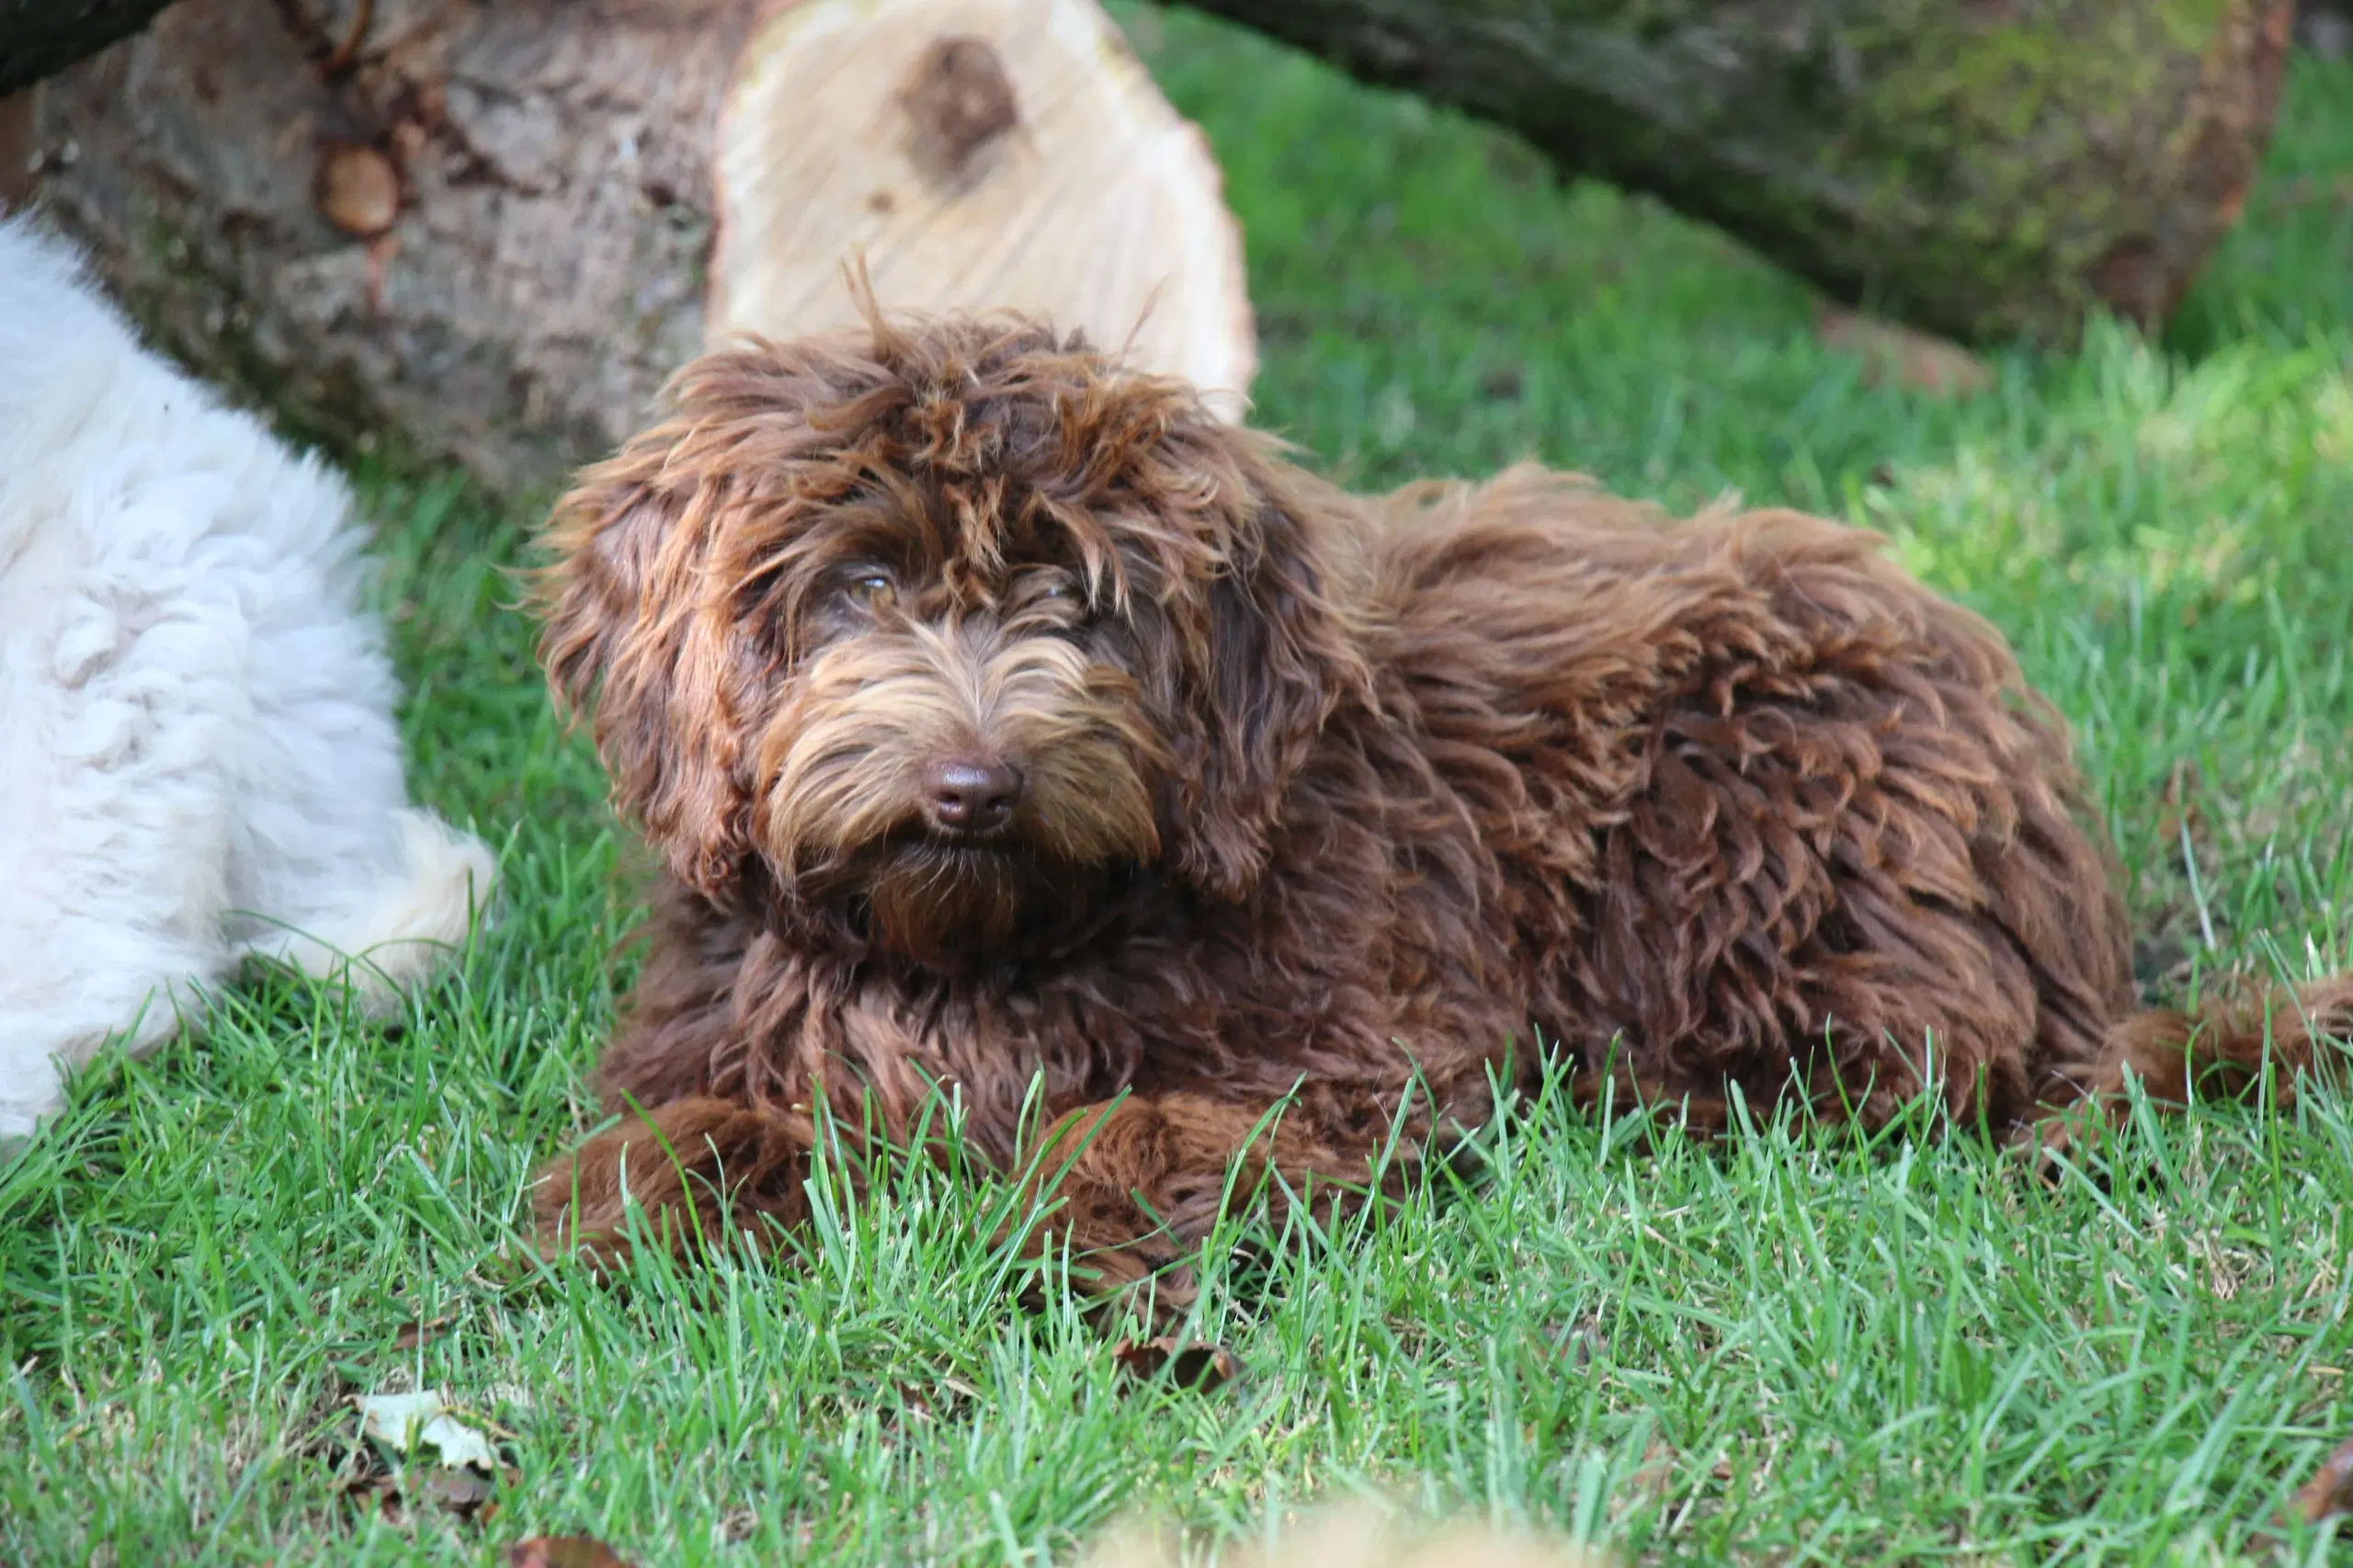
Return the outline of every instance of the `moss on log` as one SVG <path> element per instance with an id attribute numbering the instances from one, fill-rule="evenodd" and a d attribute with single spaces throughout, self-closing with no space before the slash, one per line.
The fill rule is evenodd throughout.
<path id="1" fill-rule="evenodd" d="M 2270 134 L 2293 17 L 2293 0 L 1187 0 L 1333 62 L 1364 80 L 1410 91 L 1518 131 L 1566 169 L 1647 193 L 1723 229 L 1838 299 L 1970 342 L 2019 337 L 2066 345 L 2100 308 L 2149 326 L 2167 317 L 2237 210 Z"/>

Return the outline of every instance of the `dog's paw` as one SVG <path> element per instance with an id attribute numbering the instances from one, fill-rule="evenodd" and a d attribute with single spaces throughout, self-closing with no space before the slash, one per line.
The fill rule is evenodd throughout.
<path id="1" fill-rule="evenodd" d="M 570 1155 L 552 1163 L 533 1184 L 535 1239 L 542 1259 L 576 1258 L 604 1275 L 620 1271 L 636 1247 L 652 1244 L 679 1257 L 743 1234 L 764 1244 L 774 1224 L 790 1226 L 805 1220 L 810 1140 L 801 1120 L 760 1108 L 712 1097 L 693 1097 L 624 1118 L 620 1124 L 591 1138 Z"/>

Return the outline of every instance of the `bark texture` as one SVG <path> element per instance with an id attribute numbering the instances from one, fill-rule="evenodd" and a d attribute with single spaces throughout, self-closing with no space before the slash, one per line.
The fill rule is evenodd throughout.
<path id="1" fill-rule="evenodd" d="M 31 188 L 34 137 L 31 92 L 25 90 L 0 97 L 0 212 L 11 209 Z"/>
<path id="2" fill-rule="evenodd" d="M 1566 169 L 1654 194 L 1674 208 L 1714 223 L 1837 298 L 1961 339 L 2072 342 L 2097 306 L 2150 325 L 2168 315 L 2239 207 L 2270 134 L 2294 13 L 2293 0 L 1187 0 L 1319 55 L 1375 84 L 1403 88 L 1519 131 Z"/>
<path id="3" fill-rule="evenodd" d="M 172 0 L 0 0 L 0 98 L 101 51 L 145 25 Z"/>
<path id="4" fill-rule="evenodd" d="M 108 281 L 172 353 L 339 450 L 392 443 L 411 457 L 460 462 L 499 493 L 542 492 L 643 424 L 663 381 L 714 335 L 741 328 L 784 335 L 857 319 L 846 267 L 864 260 L 886 309 L 1076 302 L 1059 321 L 1119 342 L 1154 299 L 1176 318 L 1139 335 L 1139 357 L 1165 369 L 1245 387 L 1255 359 L 1239 241 L 1201 137 L 1173 113 L 1091 0 L 182 0 L 143 34 L 40 85 L 32 108 L 39 202 L 93 251 Z M 810 92 L 792 87 L 813 47 L 831 62 Z M 1147 244 L 1078 243 L 1108 222 Z M 1152 243 L 1163 232 L 1196 237 L 1189 246 Z"/>

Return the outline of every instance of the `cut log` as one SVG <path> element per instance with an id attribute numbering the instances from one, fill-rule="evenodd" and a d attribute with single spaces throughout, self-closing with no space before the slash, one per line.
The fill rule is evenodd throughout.
<path id="1" fill-rule="evenodd" d="M 1025 308 L 1204 387 L 1237 414 L 1256 364 L 1240 240 L 1204 138 L 1168 107 L 1094 0 L 512 0 L 491 6 L 408 0 L 184 0 L 142 36 L 41 85 L 33 108 L 42 204 L 94 250 L 108 280 L 176 355 L 339 449 L 392 441 L 411 457 L 458 460 L 499 493 L 541 490 L 636 429 L 667 375 L 711 340 L 739 330 L 781 336 L 858 321 L 848 274 L 862 260 L 884 309 Z"/>
<path id="2" fill-rule="evenodd" d="M 2149 327 L 2167 317 L 2238 209 L 2270 134 L 2294 13 L 2293 0 L 2214 0 L 2191 6 L 2130 0 L 1186 0 L 1299 47 L 1375 84 L 1403 88 L 1520 132 L 1570 173 L 1596 175 L 1711 222 L 1839 299 L 1964 341 L 2025 338 L 2066 345 L 2100 307 Z"/>
<path id="3" fill-rule="evenodd" d="M 146 25 L 171 0 L 0 0 L 0 99 L 106 48 Z"/>
<path id="4" fill-rule="evenodd" d="M 880 6 L 836 0 L 784 9 L 755 46 L 760 57 L 722 114 L 718 178 L 727 220 L 713 263 L 710 311 L 722 325 L 769 333 L 851 320 L 836 269 L 847 242 L 861 248 L 879 300 L 970 308 L 1008 307 L 1087 326 L 1097 340 L 1133 342 L 1140 360 L 1182 373 L 1238 415 L 1256 362 L 1237 226 L 1220 200 L 1220 177 L 1204 136 L 1168 108 L 1113 24 L 1092 6 L 997 0 L 938 0 Z"/>

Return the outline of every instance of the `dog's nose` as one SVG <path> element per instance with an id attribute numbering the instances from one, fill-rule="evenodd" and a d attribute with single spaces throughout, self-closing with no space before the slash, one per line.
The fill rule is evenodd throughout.
<path id="1" fill-rule="evenodd" d="M 935 823 L 944 829 L 967 833 L 989 832 L 1002 827 L 1010 818 L 1021 796 L 1022 777 L 1017 769 L 1000 763 L 961 759 L 935 764 L 926 777 L 926 805 Z"/>

